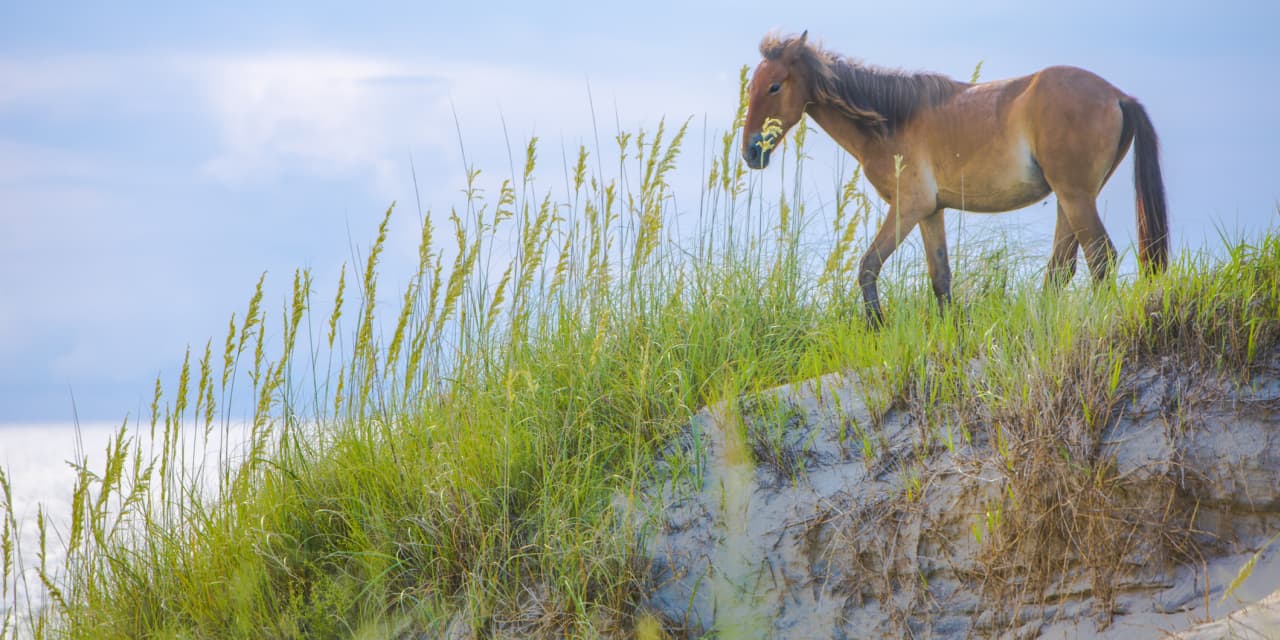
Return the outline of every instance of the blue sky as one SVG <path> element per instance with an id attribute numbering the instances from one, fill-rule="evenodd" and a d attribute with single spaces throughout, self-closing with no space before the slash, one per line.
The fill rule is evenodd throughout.
<path id="1" fill-rule="evenodd" d="M 661 117 L 721 128 L 733 114 L 738 67 L 757 63 L 756 43 L 767 30 L 808 31 L 828 47 L 878 65 L 938 71 L 965 79 L 982 59 L 984 80 L 1024 74 L 1055 63 L 1091 68 L 1146 104 L 1162 140 L 1175 246 L 1215 248 L 1219 230 L 1248 238 L 1276 225 L 1280 194 L 1276 24 L 1280 11 L 1273 3 L 1062 2 L 846 3 L 661 2 L 608 6 L 604 3 L 304 3 L 24 3 L 0 3 L 0 422 L 70 421 L 72 396 L 82 420 L 117 420 L 147 404 L 156 374 L 173 379 L 185 346 L 224 335 L 228 314 L 242 309 L 260 273 L 268 272 L 268 302 L 281 303 L 295 266 L 311 268 L 322 286 L 367 242 L 388 203 L 400 201 L 389 261 L 414 255 L 416 209 L 411 160 L 424 207 L 442 216 L 457 199 L 464 171 L 453 116 L 456 111 L 469 161 L 505 176 L 506 132 L 517 147 L 533 134 L 543 138 L 543 159 L 557 167 L 560 145 L 575 146 L 593 136 L 588 89 L 605 132 L 655 126 Z M 1108 229 L 1122 246 L 1132 240 L 1132 175 L 1123 167 L 1099 200 Z M 697 145 L 688 148 L 681 169 L 696 173 L 701 165 Z M 1027 213 L 1027 223 L 1051 229 L 1052 215 Z"/>

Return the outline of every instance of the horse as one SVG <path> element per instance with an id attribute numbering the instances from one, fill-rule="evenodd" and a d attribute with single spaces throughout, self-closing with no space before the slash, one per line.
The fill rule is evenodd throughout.
<path id="1" fill-rule="evenodd" d="M 887 213 L 860 264 L 858 275 L 867 320 L 874 328 L 884 323 L 876 284 L 883 264 L 915 226 L 920 228 L 931 285 L 941 311 L 946 309 L 952 295 L 944 219 L 945 208 L 995 214 L 1027 206 L 1056 193 L 1058 201 L 1056 227 L 1045 278 L 1045 289 L 1060 287 L 1074 277 L 1081 247 L 1095 284 L 1109 280 L 1117 254 L 1096 209 L 1097 195 L 1133 144 L 1135 151 L 1134 173 L 1140 269 L 1145 276 L 1162 272 L 1168 264 L 1168 222 L 1156 133 L 1143 104 L 1088 70 L 1058 65 L 1022 77 L 971 84 L 933 73 L 908 73 L 869 66 L 809 43 L 806 31 L 798 37 L 765 36 L 759 47 L 762 58 L 750 81 L 741 156 L 750 168 L 763 169 L 788 130 L 807 114 L 860 163 L 865 177 L 888 205 Z"/>

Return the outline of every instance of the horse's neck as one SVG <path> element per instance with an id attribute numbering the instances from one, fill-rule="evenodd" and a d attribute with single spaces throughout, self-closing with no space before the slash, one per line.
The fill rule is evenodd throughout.
<path id="1" fill-rule="evenodd" d="M 864 173 L 870 179 L 874 179 L 874 175 L 880 173 L 883 165 L 892 166 L 892 155 L 899 151 L 895 134 L 884 137 L 875 136 L 866 132 L 851 119 L 835 107 L 818 103 L 811 103 L 806 111 L 822 129 L 855 158 L 863 168 Z"/>

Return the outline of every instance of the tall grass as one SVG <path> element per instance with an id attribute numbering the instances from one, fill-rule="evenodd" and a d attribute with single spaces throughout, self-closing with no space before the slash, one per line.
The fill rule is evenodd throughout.
<path id="1" fill-rule="evenodd" d="M 260 279 L 243 313 L 231 317 L 225 338 L 188 354 L 174 383 L 158 379 L 148 420 L 122 423 L 100 471 L 79 463 L 69 526 L 39 543 L 66 547 L 65 567 L 36 567 L 48 605 L 32 611 L 19 598 L 18 526 L 3 474 L 3 598 L 10 610 L 0 635 L 67 638 L 376 637 L 463 632 L 582 637 L 662 631 L 638 606 L 648 585 L 641 536 L 625 526 L 654 456 L 699 407 L 736 395 L 837 370 L 858 372 L 875 407 L 910 406 L 921 415 L 923 447 L 984 437 L 999 442 L 1013 478 L 1069 438 L 1069 463 L 1046 481 L 1078 496 L 1082 478 L 1106 478 L 1106 468 L 1083 443 L 1103 425 L 1116 396 L 1115 371 L 1174 348 L 1225 365 L 1249 364 L 1280 340 L 1277 306 L 1280 241 L 1238 247 L 1222 270 L 1184 259 L 1165 278 L 1043 296 L 1005 245 L 957 254 L 956 306 L 940 316 L 917 269 L 886 280 L 887 324 L 877 334 L 864 326 L 851 282 L 876 207 L 853 170 L 816 196 L 806 190 L 804 125 L 793 133 L 770 173 L 748 175 L 736 152 L 746 105 L 741 100 L 735 119 L 709 151 L 693 233 L 674 238 L 672 178 L 686 144 L 689 123 L 615 135 L 610 149 L 580 147 L 566 156 L 563 193 L 542 188 L 539 141 L 528 142 L 522 167 L 489 196 L 480 169 L 468 167 L 463 201 L 445 217 L 423 216 L 417 266 L 402 291 L 386 291 L 379 269 L 395 207 L 388 208 L 362 262 L 340 272 L 334 300 L 315 299 L 312 272 L 298 271 L 282 311 L 272 314 Z M 1098 514 L 1033 499 L 1039 485 L 1014 482 L 1006 502 L 992 507 L 1009 521 L 1053 511 L 1057 537 L 1089 554 L 1076 532 Z M 1011 530 L 990 524 L 992 548 L 1035 555 Z M 869 457 L 877 452 L 874 424 L 849 436 Z M 970 434 L 966 416 L 996 415 L 991 434 Z M 231 408 L 247 394 L 254 409 L 241 428 Z"/>

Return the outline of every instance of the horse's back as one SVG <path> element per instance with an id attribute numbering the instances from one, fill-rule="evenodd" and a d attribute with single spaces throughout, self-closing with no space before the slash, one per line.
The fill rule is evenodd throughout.
<path id="1" fill-rule="evenodd" d="M 1068 112 L 1083 109 L 1115 106 L 1125 94 L 1105 79 L 1091 71 L 1074 66 L 1051 66 L 1031 75 L 1027 84 L 1024 97 L 1028 106 L 1039 109 L 1058 110 Z"/>

